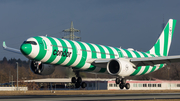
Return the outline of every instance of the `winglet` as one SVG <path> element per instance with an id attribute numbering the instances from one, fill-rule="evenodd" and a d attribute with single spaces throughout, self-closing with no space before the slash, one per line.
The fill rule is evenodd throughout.
<path id="1" fill-rule="evenodd" d="M 5 41 L 3 41 L 3 48 L 7 48 L 7 47 L 5 43 Z"/>
<path id="2" fill-rule="evenodd" d="M 20 54 L 22 54 L 20 50 L 13 48 L 7 47 L 5 41 L 3 41 L 3 48 L 8 51 L 14 52 Z"/>

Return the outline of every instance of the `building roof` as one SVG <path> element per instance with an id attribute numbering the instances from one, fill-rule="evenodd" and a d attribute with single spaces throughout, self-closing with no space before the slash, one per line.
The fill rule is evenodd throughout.
<path id="1" fill-rule="evenodd" d="M 43 79 L 38 79 L 28 80 L 24 80 L 24 82 L 38 82 L 51 83 L 49 82 L 54 83 L 67 83 L 71 82 L 71 78 L 47 78 Z M 169 83 L 167 82 L 172 83 L 176 83 L 180 84 L 180 81 L 176 81 L 162 80 L 127 80 L 128 83 Z M 107 78 L 108 79 L 100 78 L 83 78 L 81 79 L 85 82 L 89 82 L 102 81 L 100 82 L 105 81 L 109 83 L 115 83 L 115 79 L 111 79 Z"/>
<path id="2" fill-rule="evenodd" d="M 71 78 L 48 78 L 44 79 L 38 79 L 28 80 L 24 80 L 24 82 L 44 82 L 48 83 L 49 82 L 54 83 L 52 82 L 56 83 L 60 83 L 71 82 Z M 92 81 L 112 81 L 113 80 L 114 82 L 114 79 L 108 79 L 96 78 L 98 79 L 94 78 L 82 78 L 83 81 L 89 81 L 87 82 Z"/>

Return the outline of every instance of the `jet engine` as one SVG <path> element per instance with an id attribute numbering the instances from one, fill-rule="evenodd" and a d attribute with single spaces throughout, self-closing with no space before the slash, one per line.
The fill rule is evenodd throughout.
<path id="1" fill-rule="evenodd" d="M 47 64 L 42 64 L 41 62 L 35 61 L 31 61 L 30 67 L 33 73 L 40 75 L 49 75 L 53 73 L 55 69 L 55 66 Z"/>
<path id="2" fill-rule="evenodd" d="M 108 73 L 112 75 L 116 75 L 124 77 L 124 76 L 128 76 L 134 71 L 133 64 L 130 62 L 126 60 L 120 59 L 113 59 L 109 61 L 107 65 L 107 69 Z"/>

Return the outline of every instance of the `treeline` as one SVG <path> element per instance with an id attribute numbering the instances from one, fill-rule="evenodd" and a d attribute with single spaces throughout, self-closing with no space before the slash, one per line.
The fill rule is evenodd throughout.
<path id="1" fill-rule="evenodd" d="M 17 62 L 18 64 L 18 76 L 19 80 L 29 80 L 34 79 L 49 78 L 61 78 L 65 77 L 66 74 L 62 71 L 64 71 L 63 69 L 65 68 L 56 68 L 55 72 L 52 74 L 47 76 L 37 75 L 33 73 L 29 67 L 30 65 L 30 61 L 23 61 L 20 59 L 11 59 L 7 60 L 7 59 L 5 56 L 1 62 L 0 60 L 0 83 L 4 83 L 14 81 L 18 80 L 17 79 Z"/>
<path id="2" fill-rule="evenodd" d="M 23 61 L 20 59 L 9 59 L 8 61 L 6 57 L 4 57 L 3 60 L 0 61 L 0 83 L 4 83 L 14 81 L 17 79 L 17 66 L 16 62 L 18 62 L 18 74 L 19 80 L 27 80 L 34 79 L 51 78 L 66 78 L 70 77 L 75 76 L 71 69 L 62 66 L 58 66 L 55 68 L 55 72 L 52 74 L 47 76 L 37 75 L 32 72 L 29 67 L 30 65 L 30 61 Z M 157 79 L 170 80 L 180 80 L 180 62 L 176 63 L 174 63 L 168 64 L 163 68 L 155 72 L 154 72 L 144 75 L 137 76 L 127 77 L 128 79 L 143 80 Z M 85 78 L 94 78 L 98 77 L 99 78 L 115 78 L 115 76 L 113 76 L 105 74 L 98 74 L 84 73 L 80 73 L 81 76 Z"/>

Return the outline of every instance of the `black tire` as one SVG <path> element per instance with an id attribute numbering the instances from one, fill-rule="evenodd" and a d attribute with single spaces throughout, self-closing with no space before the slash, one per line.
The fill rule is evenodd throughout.
<path id="1" fill-rule="evenodd" d="M 118 78 L 117 77 L 115 81 L 117 85 L 118 84 L 120 83 L 120 79 Z"/>
<path id="2" fill-rule="evenodd" d="M 84 82 L 82 82 L 81 86 L 82 88 L 86 88 L 87 86 L 88 85 Z"/>
<path id="3" fill-rule="evenodd" d="M 124 84 L 119 83 L 121 84 L 119 84 L 120 89 L 123 89 L 124 88 Z"/>
<path id="4" fill-rule="evenodd" d="M 82 80 L 82 78 L 80 77 L 77 78 L 77 83 L 81 84 Z"/>
<path id="5" fill-rule="evenodd" d="M 126 83 L 125 88 L 128 89 L 130 88 L 130 84 L 128 83 Z"/>
<path id="6" fill-rule="evenodd" d="M 75 83 L 75 87 L 78 88 L 81 86 L 80 83 Z"/>
<path id="7" fill-rule="evenodd" d="M 126 84 L 126 79 L 122 78 L 121 80 L 121 84 Z"/>
<path id="8" fill-rule="evenodd" d="M 76 78 L 74 77 L 72 77 L 71 80 L 72 83 L 76 83 Z"/>

